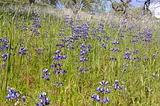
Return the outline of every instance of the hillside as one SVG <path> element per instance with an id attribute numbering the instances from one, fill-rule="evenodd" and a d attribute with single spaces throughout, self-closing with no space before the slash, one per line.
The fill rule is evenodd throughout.
<path id="1" fill-rule="evenodd" d="M 67 8 L 59 9 L 43 4 L 42 5 L 36 4 L 31 6 L 26 3 L 6 2 L 8 3 L 1 3 L 0 12 L 0 92 L 0 106 L 160 106 L 160 55 L 160 30 L 159 20 L 149 15 L 143 15 L 140 8 L 129 9 L 126 15 L 121 15 L 112 11 L 107 13 L 101 12 L 94 15 L 83 11 L 80 11 L 75 15 L 72 10 Z"/>

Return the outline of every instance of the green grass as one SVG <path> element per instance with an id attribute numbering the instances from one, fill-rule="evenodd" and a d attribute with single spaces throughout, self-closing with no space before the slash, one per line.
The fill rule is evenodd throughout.
<path id="1" fill-rule="evenodd" d="M 96 29 L 102 27 L 97 24 L 84 21 L 78 22 L 73 21 L 73 26 L 75 27 L 89 23 L 88 31 L 88 38 L 83 37 L 81 32 L 85 29 L 80 29 L 77 36 L 81 36 L 78 40 L 72 39 L 69 37 L 73 37 L 72 28 L 66 25 L 65 19 L 60 19 L 54 16 L 47 14 L 40 14 L 40 21 L 38 24 L 42 27 L 36 29 L 39 33 L 38 37 L 32 30 L 35 16 L 31 11 L 30 13 L 15 11 L 9 11 L 4 9 L 0 15 L 0 39 L 4 39 L 8 40 L 8 49 L 4 50 L 0 50 L 0 56 L 1 54 L 0 63 L 1 65 L 5 64 L 5 67 L 1 66 L 0 69 L 0 106 L 10 106 L 15 104 L 17 100 L 8 100 L 4 98 L 7 94 L 7 86 L 15 88 L 22 96 L 26 96 L 26 103 L 22 102 L 21 97 L 18 101 L 20 106 L 32 106 L 39 101 L 38 95 L 45 91 L 48 97 L 51 102 L 49 106 L 132 106 L 159 106 L 160 104 L 159 100 L 160 96 L 159 86 L 160 86 L 158 74 L 160 74 L 159 55 L 160 46 L 158 42 L 156 42 L 160 35 L 153 29 L 151 42 L 146 43 L 142 40 L 148 39 L 143 34 L 136 37 L 132 37 L 140 32 L 144 33 L 144 30 L 137 31 L 137 26 L 130 31 L 126 29 L 129 27 L 122 27 L 122 24 L 112 29 L 110 24 L 103 22 L 104 28 L 99 31 Z M 80 47 L 82 44 L 91 45 L 92 47 L 87 55 L 88 61 L 83 63 L 79 63 L 80 55 Z M 104 80 L 109 82 L 108 88 L 112 91 L 108 94 L 102 94 L 96 91 L 100 81 Z M 54 69 L 49 67 L 54 63 L 58 63 L 58 62 L 62 64 L 62 69 L 68 71 L 66 75 L 53 74 Z M 100 103 L 95 101 L 91 97 L 94 93 L 98 94 L 102 97 L 106 97 L 110 98 L 110 103 Z M 66 55 L 68 58 L 58 61 L 52 59 L 55 55 L 55 50 L 61 50 L 61 55 Z M 41 78 L 43 69 L 48 69 L 51 74 L 50 81 Z M 122 86 L 122 90 L 115 90 L 111 87 L 115 80 L 119 80 L 119 85 Z M 127 52 L 131 52 L 131 58 L 141 58 L 134 60 L 125 60 L 123 55 Z M 28 49 L 25 55 L 21 55 L 17 52 L 22 48 Z M 4 63 L 2 55 L 7 52 L 12 54 L 7 56 L 7 59 Z M 83 73 L 77 72 L 81 68 L 89 68 L 87 72 Z M 64 86 L 56 87 L 53 85 L 57 82 L 63 82 Z M 56 44 L 61 44 L 68 45 L 69 42 L 69 46 L 62 48 L 56 46 Z M 110 51 L 111 48 L 117 48 L 121 51 L 117 52 Z M 37 48 L 44 48 L 39 55 L 38 53 Z M 60 36 L 60 30 L 64 30 L 64 36 Z M 92 36 L 93 32 L 92 30 L 96 30 L 96 36 Z M 102 43 L 106 44 L 106 48 L 101 48 Z M 117 45 L 112 44 L 113 41 L 119 41 Z M 137 40 L 139 41 L 133 44 L 131 40 Z M 156 60 L 151 56 L 156 53 Z M 62 42 L 61 39 L 70 40 L 66 42 Z M 23 30 L 24 26 L 27 26 L 28 30 Z M 110 60 L 113 56 L 117 61 Z M 5 45 L 1 40 L 0 46 Z M 132 53 L 137 49 L 139 53 Z M 118 33 L 119 26 L 122 28 Z M 152 77 L 155 72 L 156 78 Z M 110 38 L 106 41 L 106 36 Z M 121 33 L 124 37 L 120 37 Z M 148 58 L 148 61 L 143 59 Z M 19 16 L 16 16 L 18 12 Z M 7 38 L 3 37 L 7 36 Z"/>

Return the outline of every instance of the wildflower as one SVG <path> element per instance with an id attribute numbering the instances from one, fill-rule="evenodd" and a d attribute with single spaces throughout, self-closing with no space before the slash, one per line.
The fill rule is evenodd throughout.
<path id="1" fill-rule="evenodd" d="M 106 92 L 106 93 L 110 93 L 110 91 L 107 87 Z"/>
<path id="2" fill-rule="evenodd" d="M 102 86 L 108 85 L 108 81 L 104 81 L 104 80 L 98 83 Z"/>
<path id="3" fill-rule="evenodd" d="M 129 51 L 125 52 L 124 57 L 125 60 L 132 60 L 131 56 L 131 52 L 127 52 Z"/>
<path id="4" fill-rule="evenodd" d="M 156 54 L 153 54 L 152 57 L 154 59 L 156 59 Z"/>
<path id="5" fill-rule="evenodd" d="M 25 48 L 21 48 L 18 53 L 22 55 L 25 55 L 27 51 L 27 49 Z"/>
<path id="6" fill-rule="evenodd" d="M 26 100 L 26 96 L 22 96 L 22 101 L 25 102 Z"/>
<path id="7" fill-rule="evenodd" d="M 42 52 L 43 48 L 39 48 L 36 50 L 38 54 L 39 56 Z"/>
<path id="8" fill-rule="evenodd" d="M 108 40 L 109 40 L 110 37 L 109 36 L 105 36 L 105 39 Z"/>
<path id="9" fill-rule="evenodd" d="M 48 70 L 49 69 L 46 69 L 42 71 L 43 73 L 42 78 L 44 78 L 49 81 L 50 80 L 49 76 L 51 75 Z"/>
<path id="10" fill-rule="evenodd" d="M 88 58 L 82 58 L 78 61 L 83 62 L 88 61 Z"/>
<path id="11" fill-rule="evenodd" d="M 33 23 L 33 27 L 38 29 L 42 27 L 38 24 L 36 23 L 35 23 Z"/>
<path id="12" fill-rule="evenodd" d="M 110 102 L 110 100 L 107 96 L 107 98 L 103 98 L 102 100 L 102 103 Z"/>
<path id="13" fill-rule="evenodd" d="M 107 49 L 106 48 L 106 44 L 104 42 L 101 44 L 101 48 Z"/>
<path id="14" fill-rule="evenodd" d="M 24 24 L 23 30 L 28 30 L 28 27 L 25 25 Z"/>
<path id="15" fill-rule="evenodd" d="M 63 82 L 57 82 L 53 85 L 58 88 L 64 85 Z"/>
<path id="16" fill-rule="evenodd" d="M 67 71 L 62 69 L 63 68 L 62 65 L 63 67 L 61 60 L 65 59 L 68 57 L 65 55 L 61 55 L 61 51 L 60 50 L 56 50 L 55 53 L 56 54 L 53 58 L 54 61 L 55 59 L 55 64 L 54 62 L 51 66 L 51 68 L 55 68 L 54 69 L 53 73 L 56 74 L 63 74 L 63 75 L 67 73 Z"/>
<path id="17" fill-rule="evenodd" d="M 156 78 L 156 74 L 154 73 L 153 72 L 153 77 Z"/>
<path id="18" fill-rule="evenodd" d="M 112 41 L 112 44 L 117 45 L 120 43 L 118 41 L 114 41 L 113 43 Z"/>
<path id="19" fill-rule="evenodd" d="M 117 58 L 111 57 L 110 60 L 117 61 Z"/>
<path id="20" fill-rule="evenodd" d="M 119 86 L 119 81 L 117 80 L 115 80 L 115 82 L 112 86 L 114 90 L 122 90 L 122 88 L 123 87 Z"/>
<path id="21" fill-rule="evenodd" d="M 79 72 L 87 72 L 88 70 L 88 68 L 83 68 L 79 69 Z"/>
<path id="22" fill-rule="evenodd" d="M 138 40 L 132 40 L 132 43 L 134 43 L 138 42 Z"/>
<path id="23" fill-rule="evenodd" d="M 14 88 L 8 88 L 7 90 L 8 92 L 8 96 L 7 94 L 6 99 L 16 99 L 20 97 L 20 94 L 18 93 L 17 92 Z"/>
<path id="24" fill-rule="evenodd" d="M 110 51 L 116 52 L 120 52 L 120 50 L 118 48 L 114 47 L 115 48 L 111 48 Z"/>
<path id="25" fill-rule="evenodd" d="M 107 86 L 108 86 L 108 81 L 101 80 L 103 81 L 99 82 L 99 87 L 95 90 L 99 92 L 100 93 L 104 93 L 102 94 L 106 93 L 110 93 L 110 91 Z M 98 102 L 107 103 L 105 102 L 110 102 L 110 99 L 108 97 L 106 98 L 103 97 L 102 99 L 99 95 L 95 94 L 90 97 Z M 104 96 L 105 96 L 105 95 L 104 94 Z"/>
<path id="26" fill-rule="evenodd" d="M 43 93 L 38 96 L 38 97 L 40 100 L 40 102 L 36 103 L 36 106 L 46 106 L 50 104 L 50 101 L 47 97 L 47 95 L 44 91 Z"/>
<path id="27" fill-rule="evenodd" d="M 8 52 L 6 52 L 2 55 L 3 61 L 6 61 L 8 56 Z"/>
<path id="28" fill-rule="evenodd" d="M 135 54 L 136 54 L 140 51 L 136 50 L 132 53 Z"/>
<path id="29" fill-rule="evenodd" d="M 145 61 L 149 60 L 149 58 L 144 58 Z"/>

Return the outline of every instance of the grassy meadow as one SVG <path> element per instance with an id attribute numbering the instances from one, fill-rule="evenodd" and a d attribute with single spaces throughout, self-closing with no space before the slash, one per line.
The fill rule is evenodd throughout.
<path id="1" fill-rule="evenodd" d="M 105 20 L 97 20 L 97 22 L 91 20 L 83 20 L 73 17 L 71 18 L 69 14 L 59 18 L 54 15 L 29 11 L 24 13 L 20 7 L 14 11 L 1 8 L 0 17 L 0 94 L 0 106 L 160 106 L 160 52 L 160 34 L 158 29 L 153 22 L 153 24 L 144 28 L 144 24 L 129 24 L 127 19 L 123 19 L 118 23 Z"/>

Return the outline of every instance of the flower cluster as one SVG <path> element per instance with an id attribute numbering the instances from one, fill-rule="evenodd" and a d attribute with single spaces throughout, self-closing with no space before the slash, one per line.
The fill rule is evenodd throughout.
<path id="1" fill-rule="evenodd" d="M 89 45 L 88 46 L 84 44 L 83 43 L 80 47 L 81 51 L 80 49 L 80 55 L 81 57 L 79 61 L 82 62 L 89 61 L 87 60 L 89 59 L 84 57 L 89 53 L 89 49 L 91 49 L 93 47 Z"/>
<path id="2" fill-rule="evenodd" d="M 17 52 L 21 55 L 25 55 L 27 51 L 27 49 L 26 48 L 22 48 Z"/>
<path id="3" fill-rule="evenodd" d="M 117 41 L 113 41 L 112 44 L 114 45 L 118 45 L 120 43 Z"/>
<path id="4" fill-rule="evenodd" d="M 56 44 L 56 46 L 61 48 L 65 47 L 64 44 Z"/>
<path id="5" fill-rule="evenodd" d="M 114 90 L 122 90 L 122 86 L 119 85 L 119 81 L 117 80 L 115 80 L 115 82 L 112 86 Z"/>
<path id="6" fill-rule="evenodd" d="M 119 48 L 115 47 L 114 47 L 109 50 L 115 52 L 120 52 Z"/>
<path id="7" fill-rule="evenodd" d="M 2 38 L 0 38 L 0 51 L 3 51 L 3 54 L 1 55 L 2 61 L 6 62 L 8 58 L 9 55 L 12 55 L 12 52 L 8 53 L 8 51 L 7 51 L 9 47 L 9 43 L 8 45 L 9 41 L 6 39 L 9 37 L 5 36 Z M 2 64 L 2 68 L 3 66 L 5 69 L 6 64 Z M 11 46 L 10 49 L 13 50 L 15 49 Z"/>
<path id="8" fill-rule="evenodd" d="M 42 54 L 43 48 L 37 48 L 36 52 L 37 52 L 38 55 Z"/>
<path id="9" fill-rule="evenodd" d="M 78 40 L 79 40 L 79 36 L 75 36 L 77 35 L 73 36 L 74 37 L 71 36 L 67 39 L 64 41 L 62 41 L 66 43 L 65 47 L 66 46 L 69 50 L 74 50 L 75 48 L 75 41 Z"/>
<path id="10" fill-rule="evenodd" d="M 65 27 L 69 27 L 73 25 L 73 19 L 69 17 L 71 16 L 67 15 L 64 17 L 65 23 Z"/>
<path id="11" fill-rule="evenodd" d="M 106 98 L 104 94 L 109 93 L 110 93 L 110 91 L 108 87 L 108 82 L 103 80 L 103 82 L 102 80 L 99 84 L 99 87 L 95 90 L 99 93 L 101 94 L 99 96 L 98 94 L 94 94 L 90 97 L 93 99 L 97 101 L 98 102 L 107 103 L 105 102 L 110 102 L 110 100 L 107 96 Z M 103 94 L 101 98 L 100 96 L 102 94 Z"/>
<path id="12" fill-rule="evenodd" d="M 8 95 L 5 98 L 11 101 L 13 105 L 18 105 L 18 106 L 23 104 L 25 104 L 26 101 L 26 96 L 23 96 L 21 97 L 21 94 L 13 88 L 7 87 Z M 22 100 L 20 101 L 20 100 Z M 23 103 L 21 104 L 21 103 Z M 20 99 L 21 98 L 21 99 Z M 21 102 L 22 101 L 22 102 Z"/>
<path id="13" fill-rule="evenodd" d="M 59 50 L 58 50 L 54 53 L 57 55 L 53 57 L 53 60 L 55 60 L 55 64 L 54 62 L 51 66 L 51 68 L 55 68 L 54 69 L 53 73 L 56 74 L 66 74 L 67 73 L 66 70 L 63 70 L 62 67 L 63 66 L 61 60 L 65 59 L 68 57 L 65 55 L 61 55 L 61 51 Z"/>
<path id="14" fill-rule="evenodd" d="M 104 42 L 102 42 L 101 47 L 102 48 L 106 49 L 106 43 Z"/>
<path id="15" fill-rule="evenodd" d="M 53 73 L 56 74 L 66 74 L 67 73 L 65 69 L 64 71 L 62 68 L 62 64 L 60 63 L 54 63 L 51 67 L 55 68 L 54 69 Z"/>
<path id="16" fill-rule="evenodd" d="M 92 98 L 98 102 L 107 103 L 105 102 L 110 102 L 110 100 L 107 96 L 107 98 L 103 98 L 101 99 L 99 95 L 95 94 L 90 97 Z"/>
<path id="17" fill-rule="evenodd" d="M 26 96 L 22 96 L 22 101 L 25 102 L 26 100 Z"/>
<path id="18" fill-rule="evenodd" d="M 31 30 L 34 34 L 38 36 L 40 34 L 38 30 L 38 29 L 42 27 L 39 25 L 40 22 L 40 18 L 39 14 L 35 14 L 35 16 L 34 21 L 32 25 L 33 25 L 33 28 Z"/>
<path id="19" fill-rule="evenodd" d="M 103 32 L 104 26 L 104 24 L 100 23 L 97 28 L 97 31 L 102 32 Z"/>
<path id="20" fill-rule="evenodd" d="M 60 60 L 65 59 L 68 57 L 65 55 L 61 55 L 61 51 L 59 50 L 58 50 L 54 53 L 57 55 L 53 57 L 53 60 L 58 60 L 56 61 Z"/>
<path id="21" fill-rule="evenodd" d="M 28 29 L 28 28 L 25 24 L 23 27 L 23 30 L 27 31 Z"/>
<path id="22" fill-rule="evenodd" d="M 87 72 L 88 70 L 88 68 L 83 68 L 79 69 L 79 72 Z"/>
<path id="23" fill-rule="evenodd" d="M 127 52 L 129 51 L 125 52 L 124 57 L 125 60 L 132 60 L 131 56 L 131 52 Z"/>
<path id="24" fill-rule="evenodd" d="M 157 74 L 153 73 L 152 77 L 153 75 L 153 77 L 158 79 L 159 81 L 160 79 L 160 74 Z"/>
<path id="25" fill-rule="evenodd" d="M 100 82 L 99 85 L 100 85 L 96 90 L 101 93 L 106 93 L 104 92 L 109 93 L 110 93 L 110 90 L 106 87 L 108 84 L 108 82 L 105 82 L 104 80 Z"/>
<path id="26" fill-rule="evenodd" d="M 8 92 L 8 96 L 7 94 L 6 99 L 15 99 L 20 98 L 20 94 L 18 93 L 17 92 L 14 88 L 8 88 L 7 90 Z"/>
<path id="27" fill-rule="evenodd" d="M 49 81 L 51 79 L 49 78 L 51 74 L 49 73 L 48 69 L 46 69 L 41 71 L 43 72 L 42 77 L 43 78 L 44 78 Z"/>
<path id="28" fill-rule="evenodd" d="M 117 58 L 113 57 L 110 57 L 110 60 L 115 61 L 117 61 Z"/>
<path id="29" fill-rule="evenodd" d="M 88 61 L 88 60 L 87 56 L 89 52 L 92 47 L 93 46 L 89 45 L 87 46 L 86 44 L 82 44 L 80 47 L 80 54 L 81 58 L 80 58 L 79 62 L 83 63 L 84 66 L 84 62 Z M 84 72 L 89 71 L 87 70 L 89 69 L 84 67 L 80 69 L 79 72 Z"/>
<path id="30" fill-rule="evenodd" d="M 6 53 L 2 54 L 3 61 L 6 61 L 8 56 L 8 52 L 4 52 Z M 11 52 L 10 55 L 12 54 Z"/>
<path id="31" fill-rule="evenodd" d="M 99 81 L 99 85 L 97 89 L 95 90 L 99 93 L 97 95 L 96 93 L 91 96 L 91 98 L 98 102 L 104 103 L 109 102 L 110 102 L 110 101 L 109 97 L 105 96 L 110 93 L 111 93 L 110 87 L 111 88 L 113 88 L 115 90 L 122 90 L 122 86 L 124 87 L 123 84 L 124 86 L 124 81 L 122 85 L 121 87 L 118 80 L 115 80 L 114 84 L 111 86 L 110 86 L 108 81 L 104 81 L 104 80 L 100 82 Z"/>
<path id="32" fill-rule="evenodd" d="M 156 59 L 156 54 L 153 54 L 152 57 L 154 59 Z"/>
<path id="33" fill-rule="evenodd" d="M 44 91 L 43 93 L 38 96 L 38 97 L 40 100 L 40 102 L 36 103 L 36 106 L 46 106 L 50 104 L 50 101 L 47 97 L 47 95 Z"/>
<path id="34" fill-rule="evenodd" d="M 147 32 L 147 30 L 144 30 L 143 35 L 144 33 L 144 39 L 141 39 L 145 42 L 151 42 L 152 40 L 152 32 L 150 28 Z"/>
<path id="35" fill-rule="evenodd" d="M 58 88 L 64 85 L 63 82 L 57 82 L 53 85 Z"/>
<path id="36" fill-rule="evenodd" d="M 5 36 L 5 39 L 0 39 L 0 43 L 2 43 L 2 45 L 0 45 L 0 50 L 7 50 L 8 48 L 8 41 Z"/>
<path id="37" fill-rule="evenodd" d="M 89 25 L 87 24 L 82 24 L 81 27 L 81 32 L 80 32 L 82 37 L 85 39 L 88 38 L 89 33 L 88 35 Z"/>

